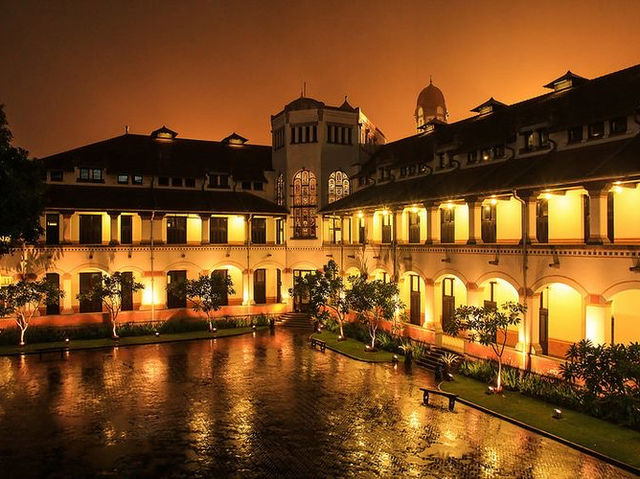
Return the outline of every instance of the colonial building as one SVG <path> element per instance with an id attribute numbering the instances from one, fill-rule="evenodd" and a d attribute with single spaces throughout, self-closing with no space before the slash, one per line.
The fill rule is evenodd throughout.
<path id="1" fill-rule="evenodd" d="M 546 85 L 547 94 L 510 105 L 491 98 L 472 109 L 472 117 L 449 124 L 444 96 L 431 82 L 420 94 L 414 114 L 419 134 L 390 143 L 362 112 L 347 102 L 336 108 L 310 98 L 297 98 L 271 117 L 272 147 L 253 145 L 236 133 L 219 142 L 183 139 L 164 126 L 148 135 L 128 134 L 42 159 L 47 173 L 47 210 L 42 220 L 46 235 L 22 257 L 19 253 L 2 258 L 0 273 L 9 282 L 23 265 L 59 284 L 66 294 L 59 307 L 50 307 L 40 324 L 77 324 L 103 321 L 99 304 L 78 303 L 76 294 L 89 286 L 99 272 L 128 272 L 146 286 L 126 301 L 129 320 L 161 319 L 186 314 L 184 298 L 167 295 L 168 282 L 214 273 L 231 275 L 235 290 L 221 314 L 277 312 L 304 307 L 304 298 L 288 298 L 294 278 L 335 259 L 345 275 L 362 274 L 398 282 L 407 311 L 406 333 L 439 346 L 479 356 L 486 354 L 485 349 L 444 333 L 442 328 L 460 304 L 497 305 L 512 299 L 529 307 L 523 322 L 508 335 L 509 359 L 514 365 L 541 370 L 553 369 L 571 343 L 586 338 L 598 343 L 640 341 L 640 91 L 640 65 L 589 80 L 569 72 Z"/>

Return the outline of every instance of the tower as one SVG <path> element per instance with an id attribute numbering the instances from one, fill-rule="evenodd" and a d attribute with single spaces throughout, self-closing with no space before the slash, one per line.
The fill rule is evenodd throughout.
<path id="1" fill-rule="evenodd" d="M 419 133 L 428 121 L 435 119 L 443 122 L 447 121 L 448 114 L 444 96 L 442 92 L 438 87 L 434 86 L 430 77 L 430 83 L 419 94 L 414 115 L 416 120 L 416 126 Z"/>

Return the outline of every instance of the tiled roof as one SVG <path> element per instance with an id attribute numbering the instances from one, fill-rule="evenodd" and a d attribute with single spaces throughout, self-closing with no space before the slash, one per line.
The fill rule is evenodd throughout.
<path id="1" fill-rule="evenodd" d="M 75 166 L 106 168 L 107 173 L 114 174 L 122 173 L 158 176 L 172 176 L 202 178 L 208 172 L 229 173 L 239 180 L 265 181 L 264 172 L 272 169 L 271 158 L 271 147 L 245 144 L 239 145 L 222 142 L 186 139 L 161 140 L 147 135 L 127 134 L 50 156 L 41 160 L 47 169 L 59 169 L 71 172 Z"/>
<path id="2" fill-rule="evenodd" d="M 286 208 L 247 192 L 242 192 L 207 190 L 156 189 L 145 187 L 128 187 L 57 185 L 49 184 L 46 189 L 46 207 L 51 210 L 118 211 L 146 211 L 206 213 L 212 212 L 229 213 L 256 213 L 287 214 Z"/>
<path id="3" fill-rule="evenodd" d="M 464 197 L 506 193 L 516 189 L 537 189 L 584 184 L 589 181 L 612 180 L 635 177 L 640 177 L 640 135 L 630 138 L 559 151 L 552 151 L 547 154 L 486 164 L 481 166 L 460 169 L 418 177 L 409 180 L 395 181 L 367 187 L 323 208 L 321 212 L 343 211 L 384 205 L 417 203 L 427 201 L 454 199 Z"/>

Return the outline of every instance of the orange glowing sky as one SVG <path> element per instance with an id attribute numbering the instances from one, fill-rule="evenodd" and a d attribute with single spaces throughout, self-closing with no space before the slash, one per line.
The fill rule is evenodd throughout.
<path id="1" fill-rule="evenodd" d="M 569 69 L 589 78 L 640 63 L 640 1 L 532 1 L 342 1 L 154 1 L 58 1 L 5 0 L 0 3 L 0 103 L 4 103 L 16 143 L 38 157 L 123 133 L 126 124 L 132 133 L 146 133 L 164 124 L 188 138 L 220 139 L 235 130 L 255 143 L 270 143 L 269 115 L 278 112 L 284 104 L 298 96 L 306 79 L 308 95 L 338 106 L 346 95 L 392 140 L 414 133 L 413 113 L 417 95 L 432 73 L 435 84 L 444 90 L 451 122 L 468 116 L 468 110 L 491 96 L 507 104 L 545 92 L 541 86 Z"/>

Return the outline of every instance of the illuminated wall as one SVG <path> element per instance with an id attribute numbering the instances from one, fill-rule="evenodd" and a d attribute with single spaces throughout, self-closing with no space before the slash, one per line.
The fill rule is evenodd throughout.
<path id="1" fill-rule="evenodd" d="M 521 232 L 522 226 L 521 222 L 522 212 L 522 206 L 520 202 L 513 197 L 508 200 L 498 200 L 496 204 L 496 227 L 497 241 L 500 243 L 518 243 L 521 238 Z"/>
<path id="2" fill-rule="evenodd" d="M 614 188 L 614 228 L 615 242 L 619 242 L 632 241 L 636 242 L 640 240 L 640 189 L 637 184 L 635 188 L 631 188 L 618 186 Z"/>
<path id="3" fill-rule="evenodd" d="M 458 278 L 452 275 L 443 275 L 435 281 L 434 286 L 435 293 L 434 300 L 434 317 L 437 321 L 441 321 L 442 317 L 443 290 L 442 285 L 444 278 L 453 278 L 453 291 L 455 298 L 455 307 L 457 307 L 468 304 L 467 295 L 467 290 L 465 284 Z"/>
<path id="4" fill-rule="evenodd" d="M 615 343 L 621 343 L 640 342 L 640 290 L 636 289 L 634 290 L 628 290 L 618 293 L 612 297 L 612 306 L 611 313 L 614 319 L 613 326 L 613 339 Z"/>
<path id="5" fill-rule="evenodd" d="M 543 290 L 546 297 L 545 303 L 549 312 L 549 336 L 550 340 L 557 340 L 568 343 L 573 343 L 579 341 L 584 338 L 585 332 L 585 328 L 583 299 L 581 294 L 570 286 L 560 283 L 553 283 Z"/>
<path id="6" fill-rule="evenodd" d="M 549 242 L 565 243 L 578 242 L 583 242 L 584 228 L 583 196 L 587 192 L 584 190 L 571 190 L 562 195 L 551 194 L 542 196 L 548 198 L 548 202 Z"/>
<path id="7" fill-rule="evenodd" d="M 401 215 L 399 215 L 400 223 L 400 227 L 398 237 L 399 241 L 407 243 L 409 242 L 409 215 L 412 213 L 418 213 L 420 224 L 420 243 L 424 243 L 426 239 L 426 209 L 422 207 L 417 207 L 408 207 L 403 209 Z"/>

